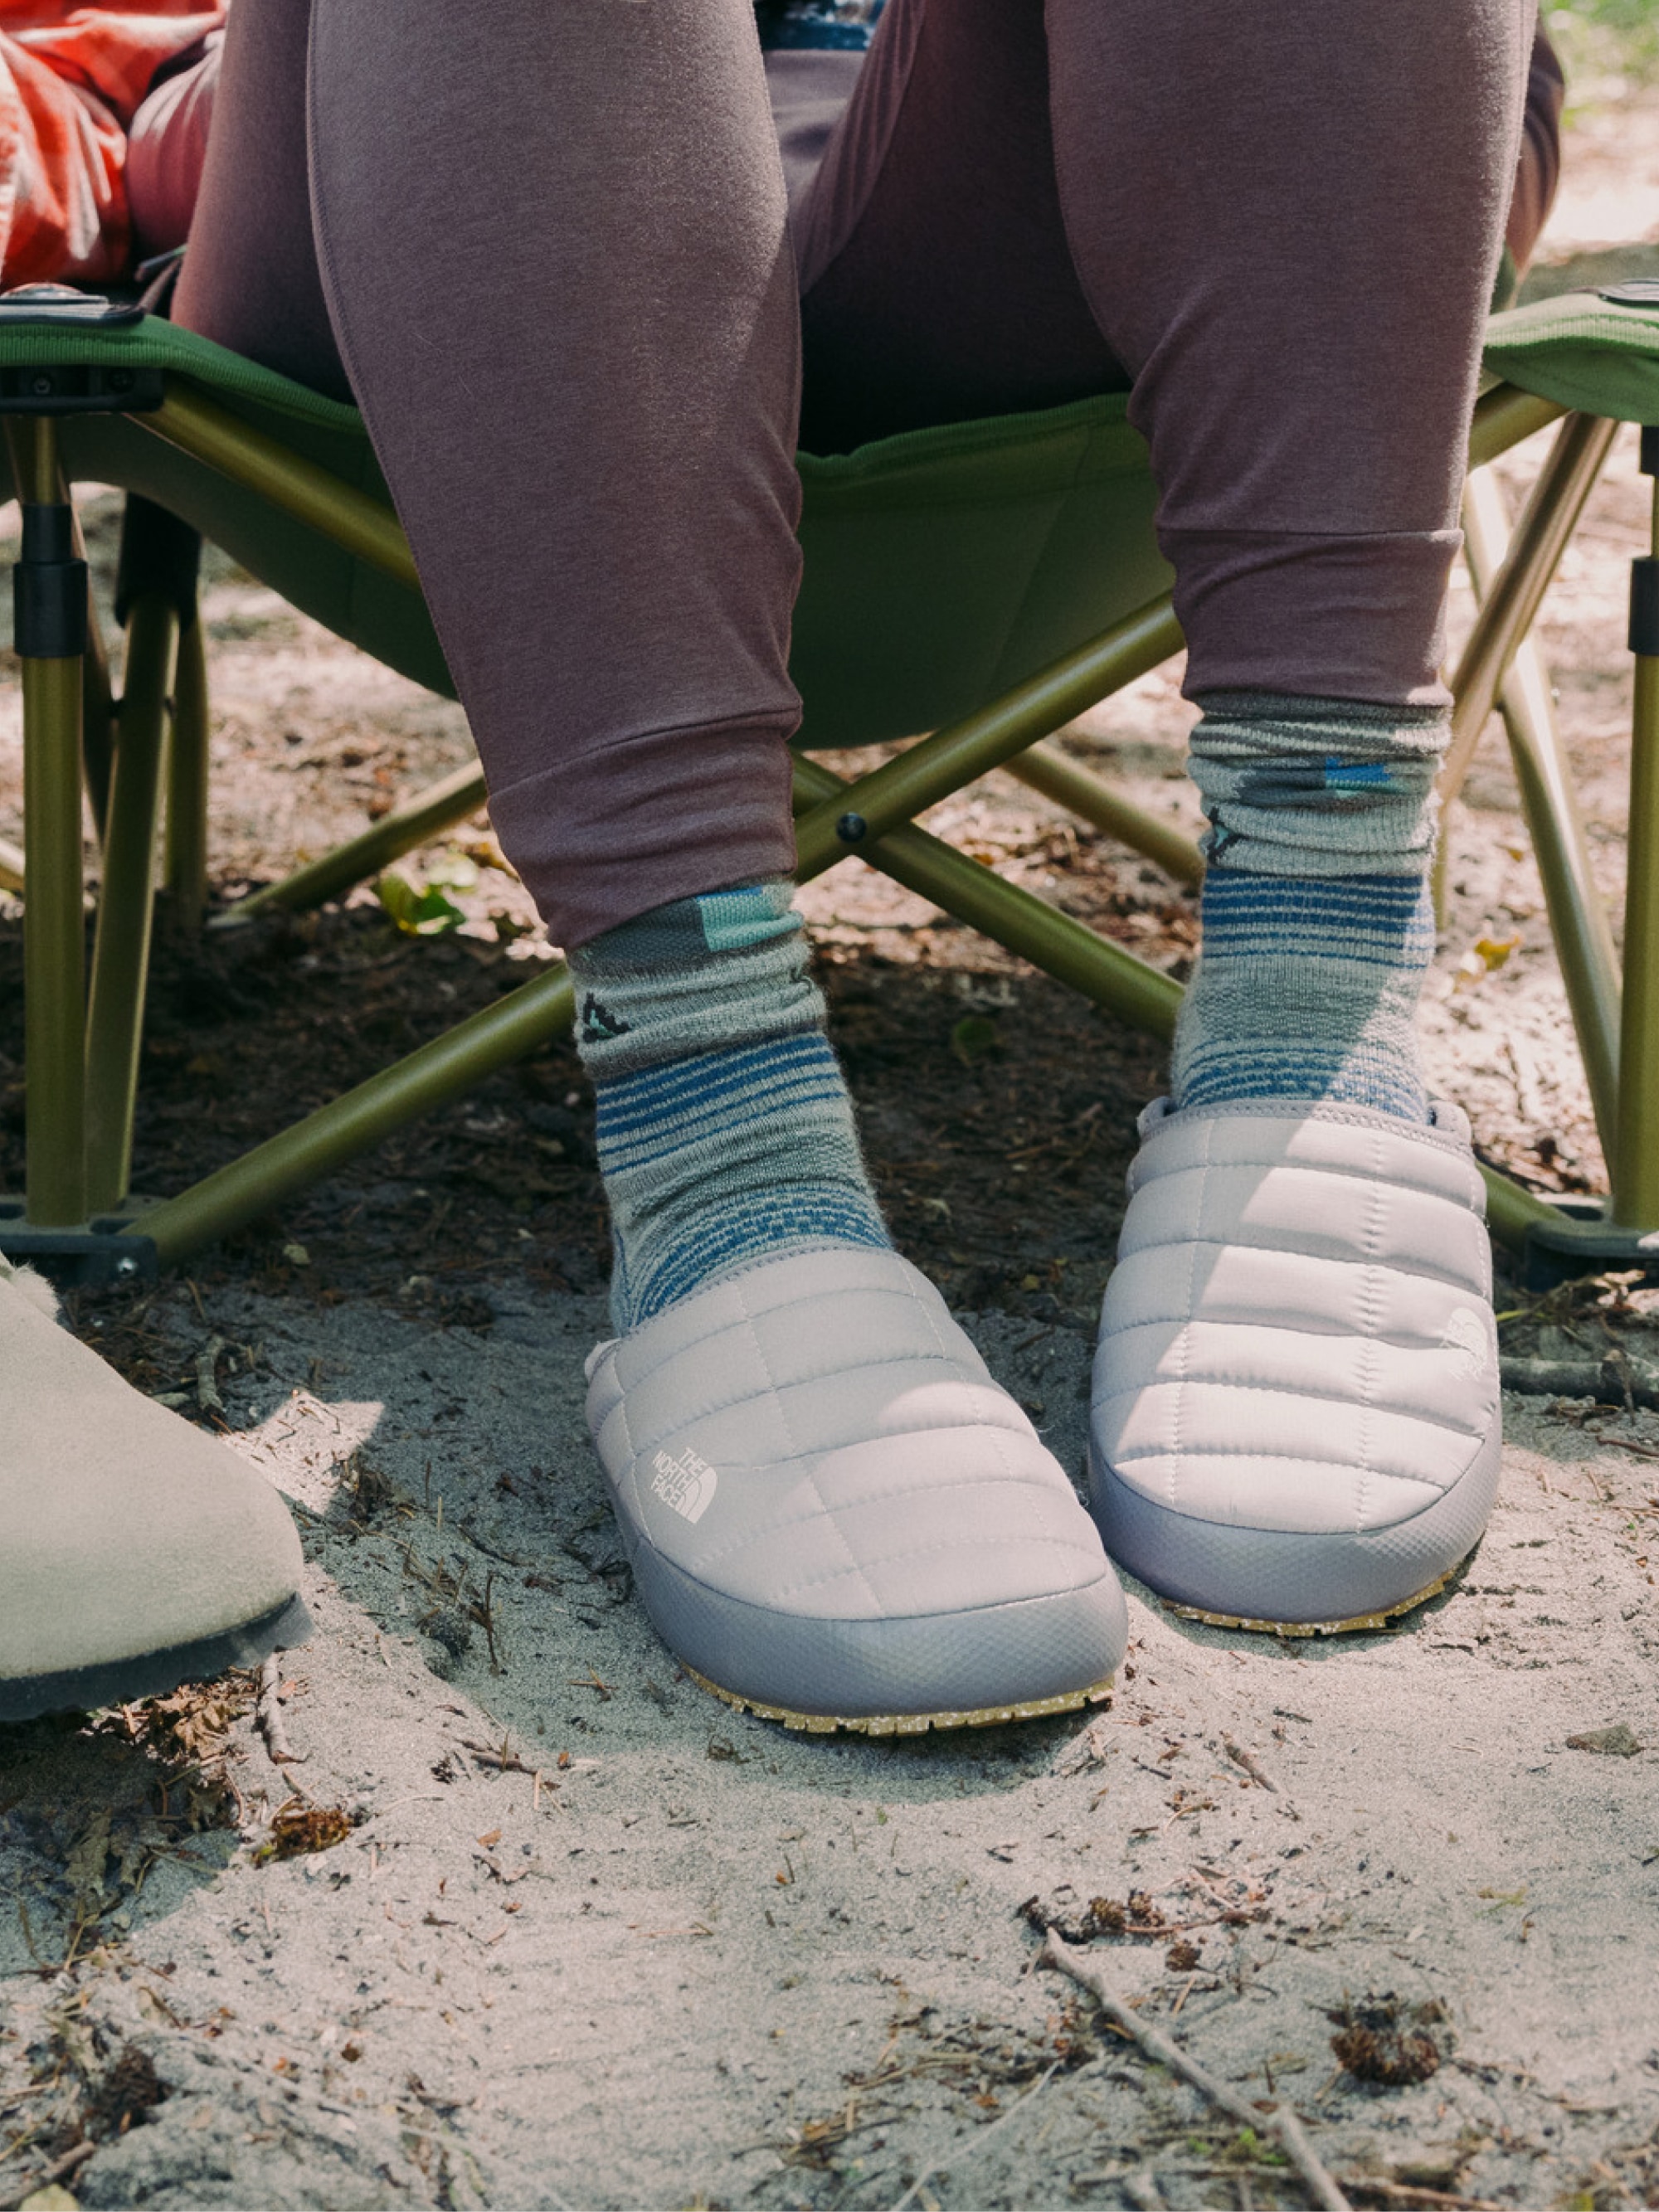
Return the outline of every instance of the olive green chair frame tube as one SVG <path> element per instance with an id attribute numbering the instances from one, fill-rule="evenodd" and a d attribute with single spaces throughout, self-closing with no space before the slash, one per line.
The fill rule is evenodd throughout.
<path id="1" fill-rule="evenodd" d="M 85 1204 L 89 1216 L 118 1206 L 127 1194 L 153 920 L 163 769 L 179 646 L 179 618 L 175 606 L 161 594 L 145 594 L 130 612 L 124 689 L 110 787 L 88 1012 L 86 1046 Z"/>
<path id="2" fill-rule="evenodd" d="M 1659 656 L 1638 651 L 1635 662 L 1618 1127 L 1612 1183 L 1612 1217 L 1616 1224 L 1640 1230 L 1659 1230 Z M 1651 538 L 1652 557 L 1659 561 L 1659 481 L 1655 477 Z"/>
<path id="3" fill-rule="evenodd" d="M 1554 940 L 1604 1152 L 1611 1163 L 1617 1141 L 1621 982 L 1619 957 L 1605 902 L 1595 885 L 1582 811 L 1557 724 L 1548 676 L 1530 635 L 1520 644 L 1498 696 L 1525 820 L 1538 865 Z M 1468 479 L 1464 506 L 1465 551 L 1476 597 L 1484 596 L 1504 558 L 1511 523 L 1502 489 L 1488 471 L 1477 471 Z"/>
<path id="4" fill-rule="evenodd" d="M 414 557 L 396 514 L 388 504 L 355 489 L 320 465 L 301 458 L 180 380 L 169 374 L 165 380 L 166 398 L 160 408 L 131 416 L 133 422 L 235 480 L 413 590 L 421 589 Z"/>
<path id="5" fill-rule="evenodd" d="M 167 922 L 174 934 L 192 935 L 201 929 L 207 908 L 209 860 L 208 838 L 210 711 L 205 636 L 198 613 L 185 623 L 179 638 L 167 757 L 165 843 L 162 877 Z"/>
<path id="6" fill-rule="evenodd" d="M 1006 773 L 1152 862 L 1177 882 L 1192 890 L 1201 885 L 1206 864 L 1196 843 L 1176 828 L 1133 805 L 1101 778 L 1045 740 L 1004 763 Z"/>
<path id="7" fill-rule="evenodd" d="M 1516 651 L 1530 629 L 1620 427 L 1616 422 L 1581 414 L 1567 416 L 1523 511 L 1502 565 L 1492 578 L 1452 679 L 1451 738 L 1438 787 L 1443 802 L 1449 805 L 1462 791 L 1477 744 Z"/>
<path id="8" fill-rule="evenodd" d="M 145 1210 L 132 1226 L 153 1242 L 161 1262 L 169 1265 L 283 1202 L 416 1118 L 458 1099 L 495 1072 L 536 1051 L 571 1026 L 574 1011 L 574 986 L 562 961 L 470 1018 L 171 1200 Z"/>
<path id="9" fill-rule="evenodd" d="M 817 874 L 828 861 L 913 819 L 1170 657 L 1183 641 L 1167 593 L 983 710 L 917 743 L 852 785 L 837 784 L 838 795 L 808 811 L 797 823 L 798 856 L 802 874 Z"/>
<path id="10" fill-rule="evenodd" d="M 902 823 L 860 851 L 859 857 L 893 878 L 1148 1034 L 1167 1040 L 1172 1036 L 1182 987 L 1158 969 L 924 830 Z M 844 805 L 859 789 L 816 762 L 802 759 L 793 764 L 797 814 L 809 818 Z M 811 861 L 804 861 L 798 876 L 804 882 L 848 856 L 820 842 Z"/>
<path id="11" fill-rule="evenodd" d="M 87 796 L 100 841 L 105 832 L 116 738 L 115 708 L 108 661 L 88 572 L 87 623 L 88 646 L 82 665 L 82 763 Z M 79 556 L 85 558 L 85 550 L 77 516 L 73 538 Z"/>
<path id="12" fill-rule="evenodd" d="M 25 844 L 29 885 L 24 919 L 25 1051 L 28 1098 L 26 1125 L 26 1213 L 31 1228 L 76 1227 L 85 1217 L 84 1004 L 85 971 L 82 829 L 84 654 L 70 658 L 22 657 Z M 20 500 L 40 507 L 68 505 L 54 425 L 48 420 L 15 418 L 4 426 Z"/>
<path id="13" fill-rule="evenodd" d="M 386 865 L 486 805 L 488 797 L 483 769 L 475 762 L 461 767 L 359 835 L 275 884 L 263 888 L 223 911 L 215 927 L 232 927 L 269 908 L 299 910 L 319 904 L 381 871 Z"/>

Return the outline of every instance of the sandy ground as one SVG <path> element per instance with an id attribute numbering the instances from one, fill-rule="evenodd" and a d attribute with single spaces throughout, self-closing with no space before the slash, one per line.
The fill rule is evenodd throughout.
<path id="1" fill-rule="evenodd" d="M 411 1273 L 398 1295 L 338 1293 L 323 1205 L 279 1229 L 273 1254 L 171 1284 L 143 1310 L 148 1385 L 222 1431 L 292 1499 L 306 1534 L 315 1637 L 283 1661 L 280 1729 L 258 1729 L 246 1681 L 143 1710 L 0 1733 L 0 2207 L 60 2172 L 58 2206 L 728 2206 L 1260 2205 L 1304 2201 L 1273 2153 L 1100 2028 L 1071 1985 L 1038 1971 L 1025 1900 L 1075 1917 L 1100 1898 L 1124 1909 L 1091 1955 L 1139 2008 L 1253 2100 L 1289 2094 L 1354 2200 L 1404 2206 L 1659 2204 L 1659 1416 L 1576 1401 L 1511 1400 L 1504 1492 L 1487 1539 L 1455 1590 L 1391 1635 L 1286 1645 L 1193 1628 L 1132 1591 L 1133 1650 L 1110 1705 L 1087 1717 L 914 1744 L 803 1740 L 727 1712 L 682 1678 L 635 1603 L 580 1419 L 580 1358 L 606 1323 L 593 1268 L 490 1263 L 441 1312 Z M 459 716 L 334 646 L 243 580 L 218 572 L 212 590 L 223 878 L 337 834 L 351 808 L 441 771 L 465 746 Z M 1430 999 L 1431 1053 L 1491 1152 L 1545 1188 L 1593 1182 L 1601 1160 L 1501 743 L 1494 735 L 1451 827 L 1453 911 Z M 1628 679 L 1621 653 L 1625 561 L 1641 546 L 1645 495 L 1623 441 L 1543 624 L 1608 895 L 1620 892 Z M 1073 1471 L 1082 1454 L 1091 1304 L 1105 1267 L 1049 1238 L 1005 1285 L 950 1212 L 950 1183 L 909 1203 L 988 1358 Z M 857 980 L 927 965 L 1011 1030 L 1027 1003 L 1018 970 L 863 871 L 845 869 L 807 895 L 859 1083 Z M 1552 228 L 1554 264 L 1659 263 L 1659 100 L 1634 96 L 1580 121 L 1577 178 Z M 1062 902 L 1095 895 L 1048 810 L 1001 781 L 940 810 L 935 824 Z M 1165 671 L 1070 734 L 1159 808 L 1189 812 L 1177 679 Z M 1608 1335 L 1652 1357 L 1651 1294 L 1613 1284 L 1542 1307 L 1508 1288 L 1509 1348 L 1594 1360 Z M 1190 917 L 1130 865 L 1112 927 L 1174 969 L 1190 955 Z M 467 927 L 494 945 L 527 919 L 483 847 Z M 1331 2047 L 1353 2026 L 1373 2063 L 1410 2047 L 1421 2080 L 1360 2081 Z M 0 832 L 14 835 L 15 703 L 0 697 Z M 1110 1091 L 1122 1121 L 1156 1071 L 1130 1053 Z M 127 1326 L 113 1308 L 78 1316 L 88 1335 Z M 1518 496 L 1538 456 L 1507 465 Z"/>

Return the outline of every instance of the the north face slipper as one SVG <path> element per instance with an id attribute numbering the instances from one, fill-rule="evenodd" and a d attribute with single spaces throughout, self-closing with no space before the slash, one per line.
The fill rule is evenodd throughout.
<path id="1" fill-rule="evenodd" d="M 1110 1556 L 1181 1609 L 1220 1625 L 1306 1633 L 1376 1626 L 1431 1596 L 1480 1539 L 1496 1491 L 1501 1449 L 1501 1405 L 1483 1188 L 1461 1112 L 1440 1102 L 1427 1128 L 1364 1108 L 1266 1100 L 1173 1113 L 1161 1099 L 1141 1116 L 1142 1146 L 1129 1175 L 1131 1199 L 1102 1314 L 1092 1394 L 1091 1479 L 1095 1513 Z"/>
<path id="2" fill-rule="evenodd" d="M 1022 1411 L 998 1386 L 931 1285 L 892 1252 L 841 1247 L 788 1254 L 736 1271 L 591 1355 L 588 1417 L 645 1606 L 663 1639 L 692 1673 L 727 1701 L 796 1728 L 887 1734 L 1001 1722 L 1074 1708 L 1104 1695 L 1127 1638 L 1124 1600 L 1091 1520 Z"/>

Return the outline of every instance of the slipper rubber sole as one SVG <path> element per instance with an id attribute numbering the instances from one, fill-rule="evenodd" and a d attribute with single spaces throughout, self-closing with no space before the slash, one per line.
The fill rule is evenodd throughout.
<path id="1" fill-rule="evenodd" d="M 873 1737 L 913 1736 L 936 1731 L 989 1727 L 1024 1722 L 1081 1710 L 1108 1700 L 1115 1678 L 1110 1676 L 1086 1688 L 1043 1698 L 964 1711 L 910 1714 L 854 1716 L 799 1711 L 730 1692 L 688 1666 L 685 1673 L 699 1686 L 733 1710 L 781 1724 L 788 1731 L 814 1734 L 852 1733 Z"/>

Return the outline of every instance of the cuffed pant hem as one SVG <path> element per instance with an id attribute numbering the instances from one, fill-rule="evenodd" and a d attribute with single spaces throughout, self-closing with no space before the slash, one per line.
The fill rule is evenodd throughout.
<path id="1" fill-rule="evenodd" d="M 491 794 L 491 819 L 503 849 L 530 890 L 554 940 L 568 950 L 672 900 L 793 872 L 795 860 L 787 727 L 770 720 L 647 732 L 550 768 Z"/>
<path id="2" fill-rule="evenodd" d="M 1443 602 L 1448 571 L 1462 541 L 1459 531 L 1336 537 L 1268 532 L 1210 532 L 1165 529 L 1159 533 L 1164 550 L 1178 574 L 1174 602 L 1189 645 L 1184 696 L 1232 691 L 1257 691 L 1404 706 L 1444 706 L 1449 698 L 1438 673 L 1443 649 Z"/>

